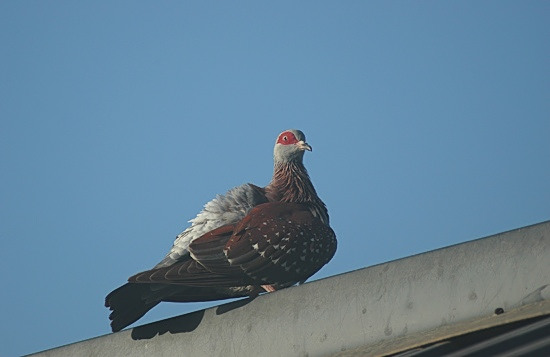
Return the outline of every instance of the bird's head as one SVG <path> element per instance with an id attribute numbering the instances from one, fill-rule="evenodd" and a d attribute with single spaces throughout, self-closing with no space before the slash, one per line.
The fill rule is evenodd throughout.
<path id="1" fill-rule="evenodd" d="M 305 136 L 302 131 L 294 129 L 290 129 L 284 131 L 278 135 L 274 149 L 274 158 L 275 164 L 295 161 L 302 162 L 303 157 L 305 150 L 312 151 L 312 147 L 305 142 Z"/>

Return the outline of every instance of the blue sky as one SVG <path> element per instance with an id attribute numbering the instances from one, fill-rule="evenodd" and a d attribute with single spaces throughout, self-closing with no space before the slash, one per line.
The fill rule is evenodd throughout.
<path id="1" fill-rule="evenodd" d="M 302 129 L 314 150 L 304 160 L 318 192 L 327 205 L 340 243 L 335 258 L 312 279 L 318 279 L 550 219 L 550 2 L 538 1 L 447 1 L 397 2 L 393 1 L 216 2 L 141 2 L 5 1 L 0 3 L 0 166 L 0 263 L 5 277 L 0 294 L 0 356 L 29 353 L 109 333 L 108 312 L 103 306 L 104 296 L 135 273 L 150 268 L 162 258 L 186 223 L 216 194 L 243 183 L 268 184 L 272 171 L 272 148 L 277 134 L 288 127 Z M 138 321 L 142 324 L 216 304 L 163 304 Z"/>

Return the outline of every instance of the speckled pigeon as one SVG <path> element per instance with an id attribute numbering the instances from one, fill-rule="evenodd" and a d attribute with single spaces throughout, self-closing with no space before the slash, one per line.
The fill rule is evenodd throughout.
<path id="1" fill-rule="evenodd" d="M 110 317 L 112 330 L 116 332 L 133 323 L 161 301 L 172 302 L 188 302 L 207 301 L 249 296 L 254 297 L 265 291 L 270 292 L 302 283 L 330 261 L 335 253 L 337 244 L 335 235 L 329 224 L 329 216 L 325 205 L 318 196 L 303 164 L 303 155 L 306 150 L 311 151 L 311 146 L 306 143 L 304 133 L 298 130 L 286 130 L 277 137 L 274 149 L 274 173 L 271 181 L 264 189 L 249 183 L 236 187 L 208 202 L 197 216 L 190 221 L 191 225 L 178 236 L 166 257 L 152 269 L 137 274 L 129 278 L 127 283 L 108 294 L 104 305 L 112 310 Z"/>

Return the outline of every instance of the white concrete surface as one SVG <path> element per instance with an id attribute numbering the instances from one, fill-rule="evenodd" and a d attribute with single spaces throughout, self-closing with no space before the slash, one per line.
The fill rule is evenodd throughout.
<path id="1" fill-rule="evenodd" d="M 529 305 L 535 306 L 550 299 L 550 220 L 539 224 L 351 272 L 265 295 L 245 304 L 239 301 L 80 342 L 41 352 L 34 356 L 275 356 L 321 356 L 335 354 L 371 345 L 390 344 L 392 340 L 458 324 L 474 319 L 492 317 L 497 308 L 504 309 L 503 319 L 507 311 Z"/>

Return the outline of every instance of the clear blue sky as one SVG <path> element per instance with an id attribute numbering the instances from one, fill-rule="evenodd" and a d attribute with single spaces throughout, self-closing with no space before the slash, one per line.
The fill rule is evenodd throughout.
<path id="1" fill-rule="evenodd" d="M 0 356 L 29 353 L 109 333 L 108 311 L 103 306 L 104 296 L 136 272 L 150 268 L 162 258 L 177 235 L 208 199 L 246 181 L 265 186 L 272 174 L 272 149 L 277 133 L 290 127 L 303 130 L 314 149 L 304 160 L 320 196 L 325 200 L 340 243 L 335 258 L 312 279 L 318 279 L 550 219 L 550 1 L 442 1 L 258 2 L 144 2 L 4 1 L 0 3 L 0 240 L 0 262 L 4 278 L 0 295 Z M 139 324 L 185 313 L 214 304 L 164 304 L 152 310 Z"/>

